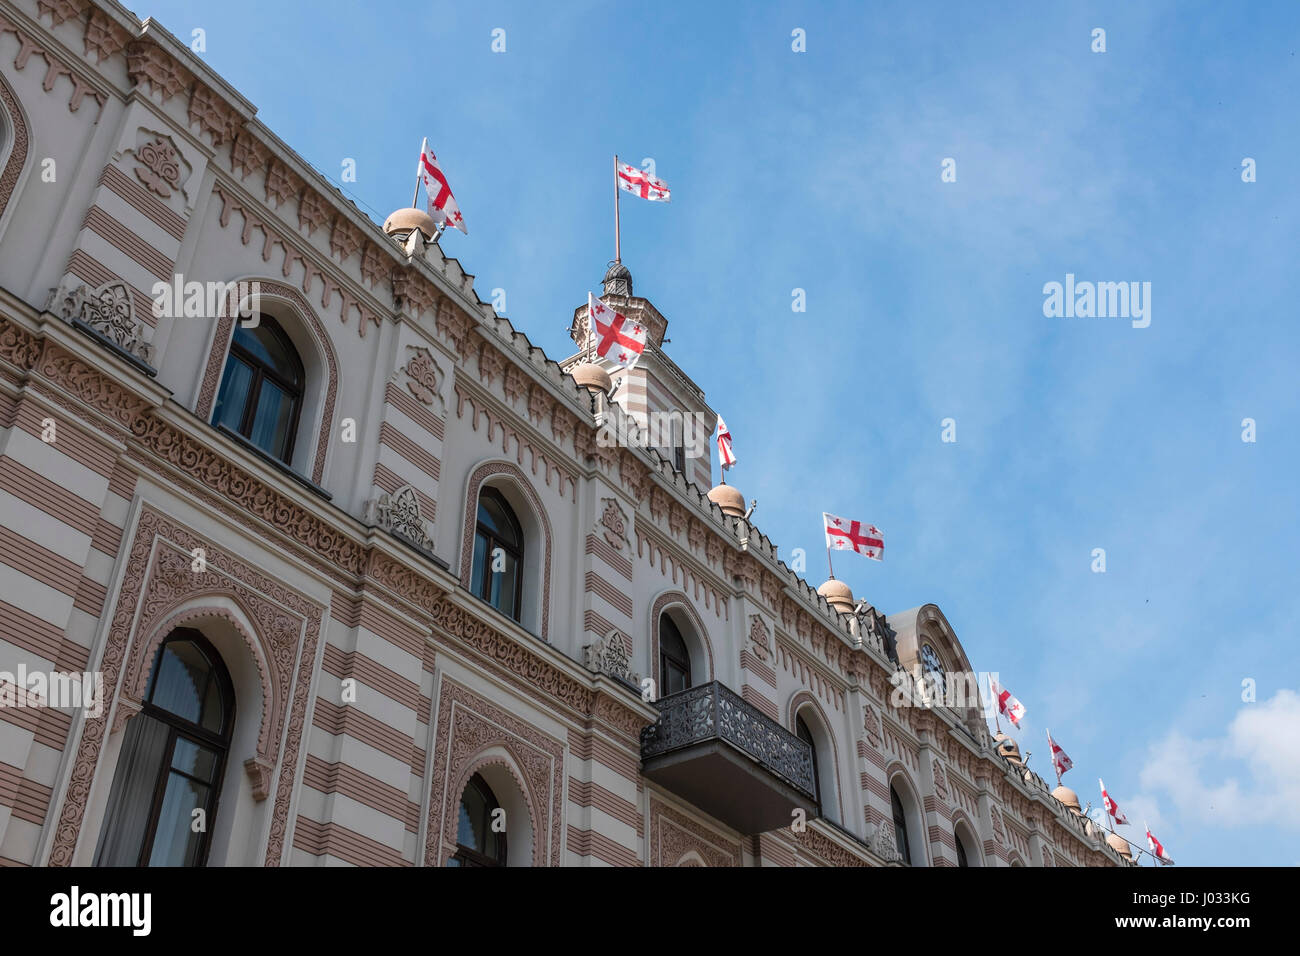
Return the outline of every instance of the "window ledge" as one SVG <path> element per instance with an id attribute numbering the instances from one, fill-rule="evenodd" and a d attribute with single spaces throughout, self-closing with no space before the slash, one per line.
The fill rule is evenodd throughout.
<path id="1" fill-rule="evenodd" d="M 327 501 L 333 500 L 331 494 L 292 468 L 254 444 L 242 435 L 222 424 L 213 426 L 218 432 L 231 439 L 279 471 Z"/>
<path id="2" fill-rule="evenodd" d="M 77 318 L 70 318 L 69 322 L 74 328 L 106 347 L 117 356 L 151 378 L 156 378 L 157 372 L 155 368 L 139 357 L 121 346 L 87 323 Z"/>

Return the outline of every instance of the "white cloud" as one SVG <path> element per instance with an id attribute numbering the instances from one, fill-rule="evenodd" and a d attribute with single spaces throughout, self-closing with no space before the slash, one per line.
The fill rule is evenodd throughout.
<path id="1" fill-rule="evenodd" d="M 1266 702 L 1244 705 L 1231 721 L 1224 736 L 1197 740 L 1175 731 L 1153 747 L 1139 780 L 1145 789 L 1162 793 L 1186 821 L 1233 827 L 1265 824 L 1300 830 L 1300 729 L 1300 694 L 1284 688 Z"/>

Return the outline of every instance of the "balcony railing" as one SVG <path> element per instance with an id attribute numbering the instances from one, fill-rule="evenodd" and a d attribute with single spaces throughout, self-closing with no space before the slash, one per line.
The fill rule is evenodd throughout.
<path id="1" fill-rule="evenodd" d="M 719 682 L 713 681 L 661 699 L 656 704 L 661 716 L 656 723 L 641 730 L 642 760 L 647 763 L 672 752 L 720 741 L 741 752 L 761 768 L 796 790 L 809 802 L 814 798 L 815 790 L 812 747 Z"/>

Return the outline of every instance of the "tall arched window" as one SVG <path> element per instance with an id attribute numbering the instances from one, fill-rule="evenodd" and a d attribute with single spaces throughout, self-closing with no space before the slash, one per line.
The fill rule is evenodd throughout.
<path id="1" fill-rule="evenodd" d="M 234 694 L 229 674 L 212 645 L 196 630 L 178 627 L 161 645 L 154 661 L 148 690 L 140 712 L 128 722 L 94 864 L 101 866 L 200 866 L 205 865 L 234 721 Z M 203 828 L 192 826 L 202 816 Z"/>
<path id="2" fill-rule="evenodd" d="M 962 837 L 958 834 L 955 839 L 956 847 L 957 863 L 958 867 L 968 867 L 970 866 Z"/>
<path id="3" fill-rule="evenodd" d="M 896 847 L 903 861 L 909 865 L 912 861 L 910 851 L 906 816 L 903 804 L 895 788 L 891 786 L 890 791 L 891 807 L 896 839 Z"/>
<path id="4" fill-rule="evenodd" d="M 480 492 L 471 576 L 471 589 L 474 594 L 517 621 L 521 619 L 522 589 L 522 575 L 525 542 L 521 526 L 514 512 L 501 494 L 493 488 L 485 488 Z"/>
<path id="5" fill-rule="evenodd" d="M 494 829 L 494 823 L 499 827 L 503 815 L 497 812 L 500 808 L 496 796 L 480 774 L 474 774 L 463 791 L 459 807 L 457 842 L 457 850 L 448 861 L 448 867 L 486 867 L 506 865 L 506 832 Z"/>
<path id="6" fill-rule="evenodd" d="M 660 696 L 667 696 L 688 689 L 691 685 L 691 664 L 685 642 L 679 629 L 668 614 L 664 613 L 660 617 L 659 647 L 661 691 Z"/>
<path id="7" fill-rule="evenodd" d="M 796 716 L 796 735 L 810 746 L 812 753 L 812 758 L 814 785 L 814 798 L 820 807 L 821 801 L 821 793 L 818 760 L 817 746 L 809 726 L 801 716 Z"/>
<path id="8" fill-rule="evenodd" d="M 228 355 L 213 415 L 213 424 L 222 425 L 239 434 L 270 455 L 286 463 L 291 461 L 298 422 L 301 410 L 305 379 L 302 361 L 286 333 L 274 319 L 260 314 L 257 327 L 246 328 L 243 322 L 238 322 Z"/>

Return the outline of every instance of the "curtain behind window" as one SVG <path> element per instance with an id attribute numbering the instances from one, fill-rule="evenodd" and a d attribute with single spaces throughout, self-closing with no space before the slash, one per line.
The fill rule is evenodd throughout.
<path id="1" fill-rule="evenodd" d="M 137 866 L 142 848 L 169 727 L 145 714 L 138 714 L 129 720 L 105 816 L 105 822 L 95 860 L 95 866 Z"/>

